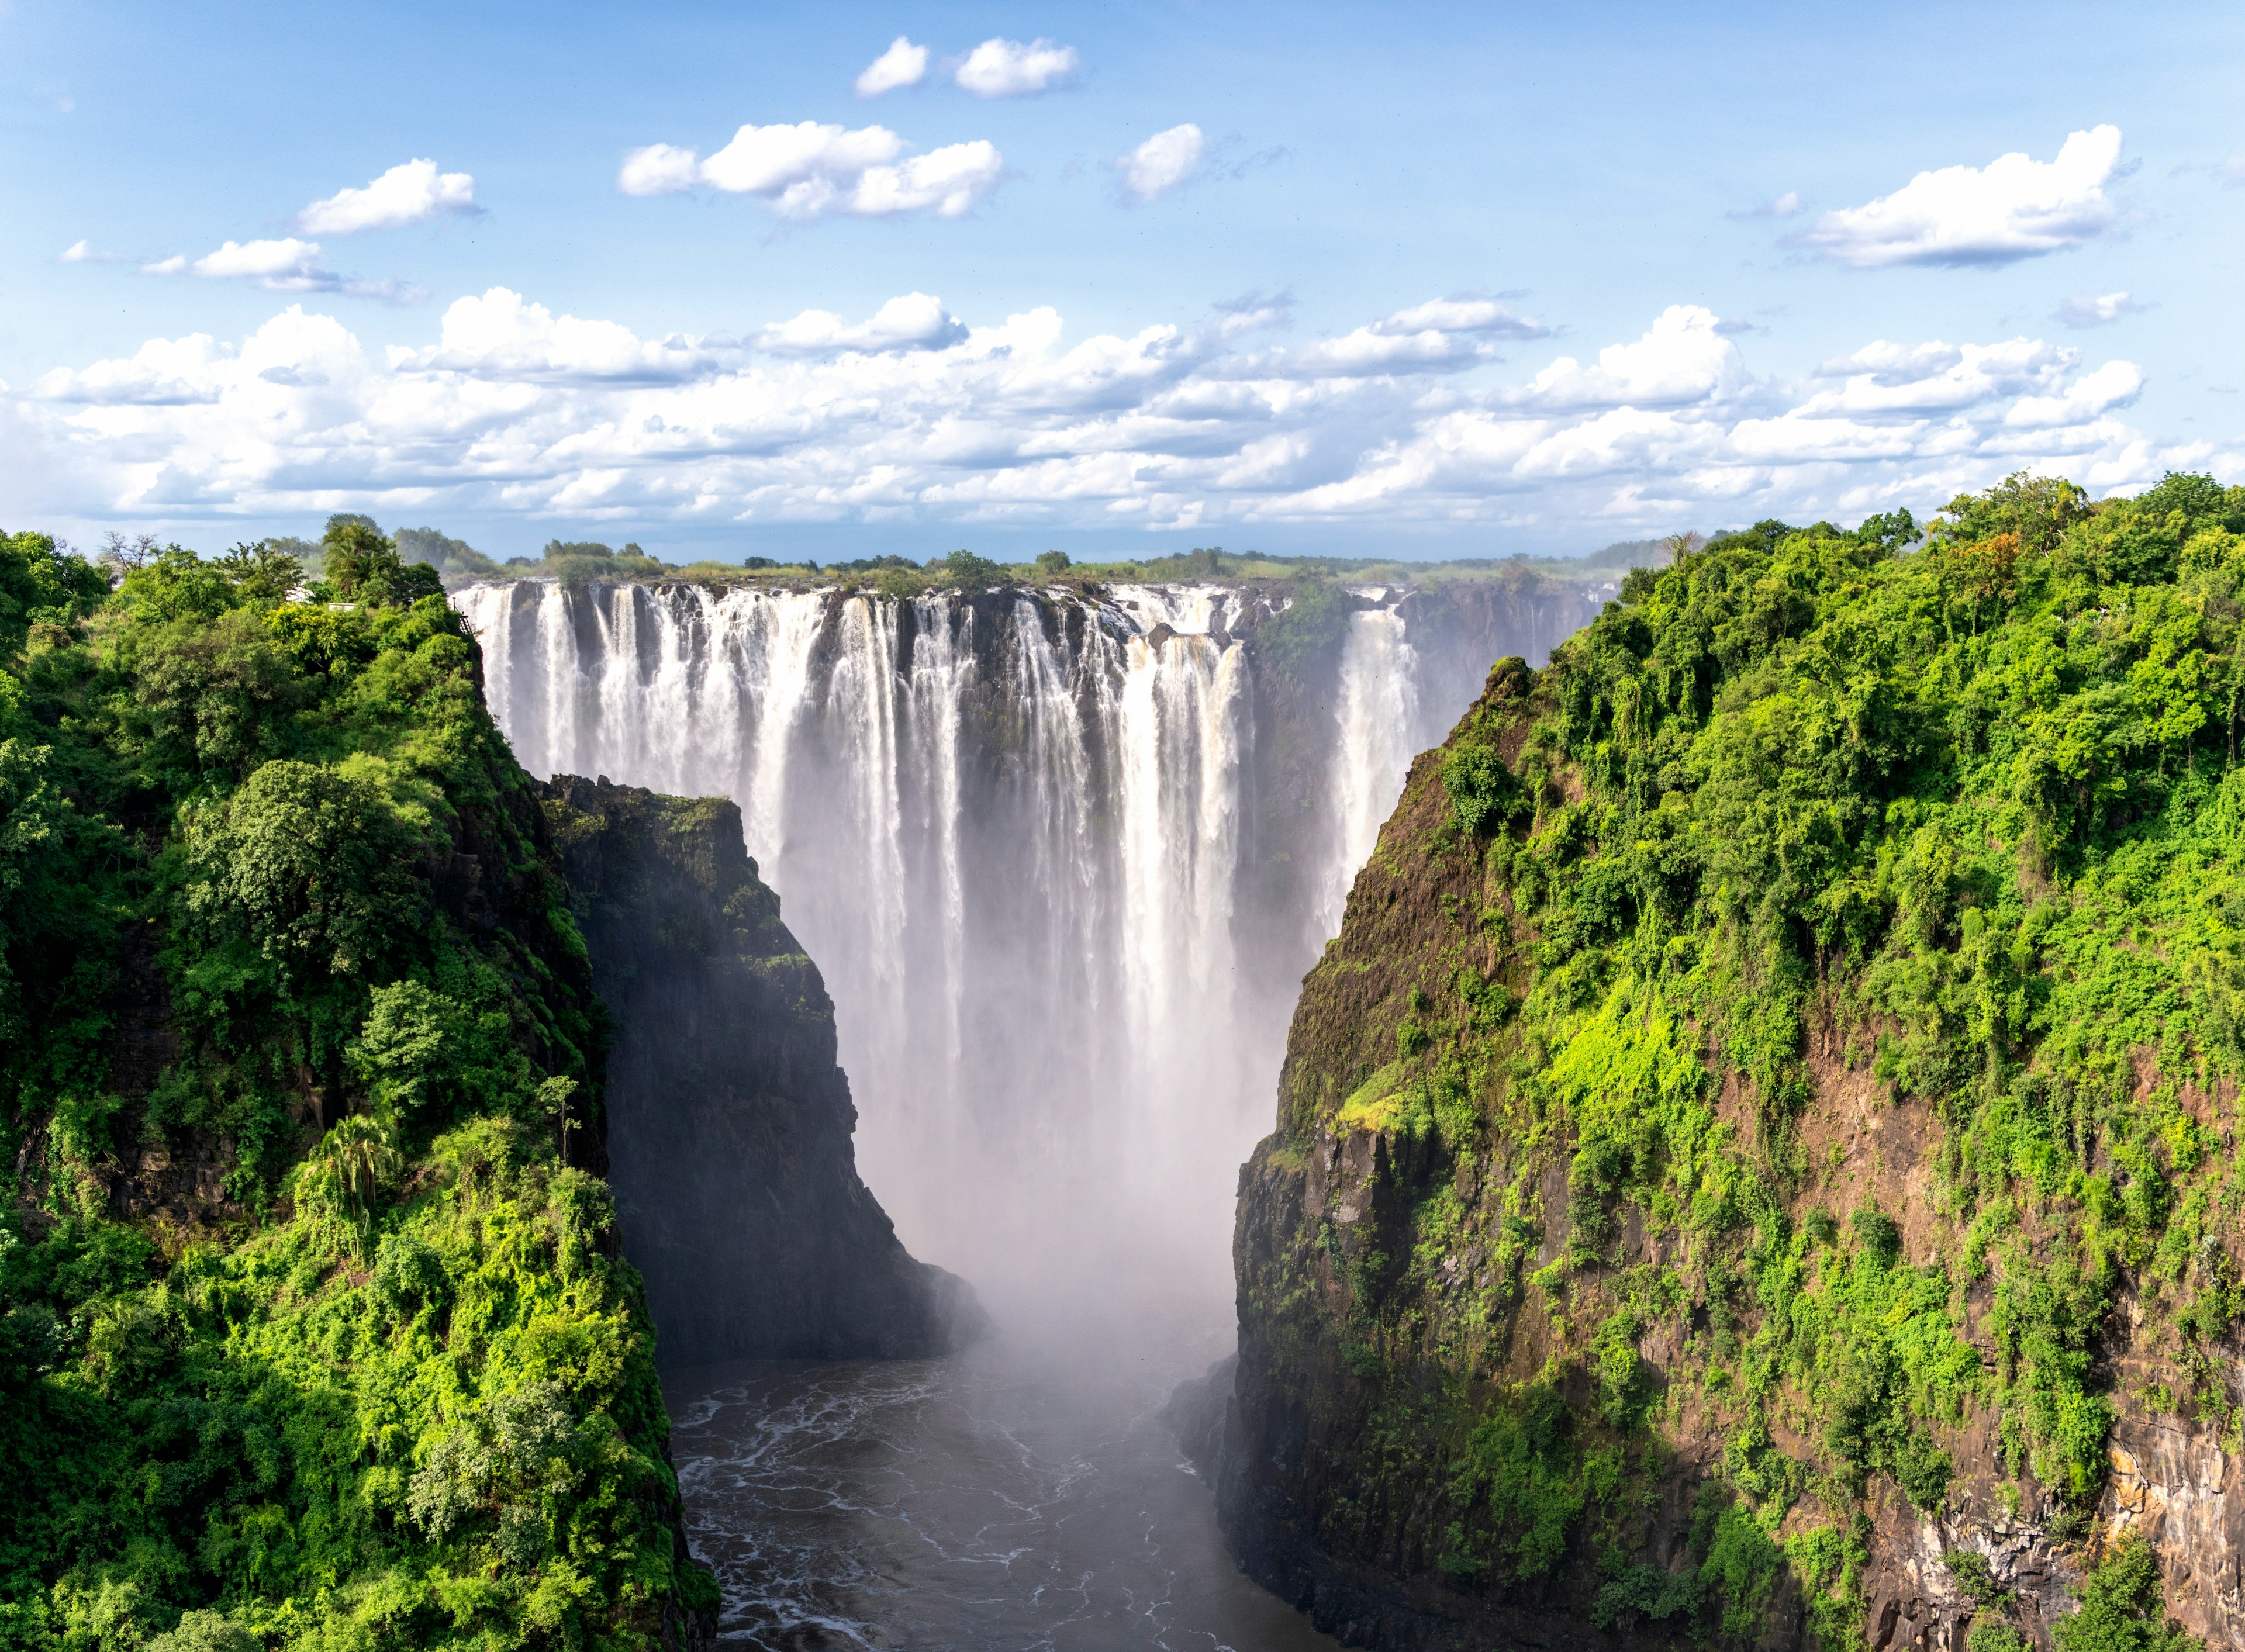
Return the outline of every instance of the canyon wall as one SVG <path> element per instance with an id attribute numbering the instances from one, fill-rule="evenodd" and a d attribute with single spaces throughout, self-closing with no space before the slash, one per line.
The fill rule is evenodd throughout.
<path id="1" fill-rule="evenodd" d="M 1957 503 L 1947 538 L 1904 555 L 1876 534 L 1760 528 L 1645 574 L 1541 672 L 1505 660 L 1442 746 L 1421 756 L 1292 1013 L 1274 1131 L 1240 1170 L 1235 1236 L 1239 1355 L 1177 1398 L 1179 1434 L 1215 1484 L 1228 1537 L 1245 1569 L 1352 1644 L 1388 1648 L 1573 1647 L 2191 1648 L 2245 1642 L 2245 1473 L 2241 1430 L 2238 951 L 2230 924 L 2245 800 L 2235 738 L 2245 491 L 2173 477 L 2158 496 L 2086 510 L 2039 483 Z M 2201 686 L 2205 710 L 2144 723 L 2167 672 Z M 2009 571 L 2000 591 L 1963 579 L 1991 544 Z M 2092 770 L 2061 752 L 2104 727 Z"/>
<path id="2" fill-rule="evenodd" d="M 680 799 L 562 775 L 543 787 L 544 805 L 592 964 L 592 981 L 615 1027 L 606 1060 L 606 1148 L 624 1250 L 643 1276 L 661 1365 L 669 1369 L 744 1357 L 849 1358 L 923 1357 L 946 1351 L 975 1330 L 980 1314 L 961 1282 L 908 1256 L 855 1170 L 850 1139 L 857 1116 L 836 1053 L 832 1007 L 817 968 L 782 922 L 779 902 L 744 852 L 738 808 L 725 799 Z"/>

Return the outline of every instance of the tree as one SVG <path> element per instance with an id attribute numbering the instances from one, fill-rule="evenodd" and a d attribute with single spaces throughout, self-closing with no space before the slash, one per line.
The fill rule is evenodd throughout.
<path id="1" fill-rule="evenodd" d="M 254 545 L 237 544 L 220 561 L 220 565 L 238 592 L 252 602 L 284 602 L 305 578 L 302 563 L 279 541 L 268 538 Z"/>
<path id="2" fill-rule="evenodd" d="M 437 569 L 425 562 L 405 565 L 393 541 L 382 536 L 363 518 L 333 518 L 323 540 L 327 580 L 343 599 L 361 601 L 371 606 L 408 606 L 423 597 L 443 593 L 442 579 Z"/>
<path id="3" fill-rule="evenodd" d="M 143 533 L 128 539 L 120 532 L 112 530 L 104 535 L 97 559 L 101 565 L 110 571 L 112 579 L 121 579 L 125 573 L 153 560 L 157 553 L 158 545 L 155 535 Z"/>
<path id="4" fill-rule="evenodd" d="M 1006 570 L 1000 565 L 962 548 L 951 553 L 943 559 L 942 577 L 948 585 L 964 593 L 972 594 L 987 591 L 1008 583 Z"/>
<path id="5" fill-rule="evenodd" d="M 1048 550 L 1035 559 L 1035 570 L 1039 578 L 1048 582 L 1056 579 L 1070 567 L 1071 562 L 1067 553 L 1055 550 Z"/>
<path id="6" fill-rule="evenodd" d="M 393 542 L 381 535 L 367 518 L 340 516 L 331 518 L 322 539 L 328 581 L 344 600 L 358 599 L 363 587 L 372 580 L 383 579 L 403 565 Z"/>

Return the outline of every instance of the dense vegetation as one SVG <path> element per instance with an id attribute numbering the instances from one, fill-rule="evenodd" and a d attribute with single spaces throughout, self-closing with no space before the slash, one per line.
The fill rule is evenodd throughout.
<path id="1" fill-rule="evenodd" d="M 120 584 L 34 532 L 0 539 L 0 1648 L 220 1649 L 652 1645 L 715 1588 L 683 1556 L 648 1323 L 635 1276 L 616 1254 L 596 1132 L 603 1022 L 535 795 L 482 708 L 476 647 L 437 585 L 362 518 L 332 524 L 308 601 L 301 563 L 271 542 L 211 561 L 143 545 L 113 556 Z"/>
<path id="2" fill-rule="evenodd" d="M 1532 1601 L 1564 1574 L 1590 1579 L 1598 1622 L 1753 1639 L 1786 1575 L 1827 1645 L 1855 1643 L 1882 1514 L 1963 1510 L 2092 1558 L 2116 1418 L 2167 1412 L 2235 1447 L 2245 1425 L 2227 1350 L 2241 1291 L 2235 1105 L 2245 1061 L 2245 489 L 2175 475 L 2138 498 L 2095 504 L 2067 483 L 2022 477 L 1950 504 L 1925 535 L 1902 513 L 1846 530 L 1764 523 L 1628 576 L 1621 599 L 1536 674 L 1513 662 L 1407 796 L 1354 900 L 1352 927 L 1424 890 L 1416 950 L 1398 963 L 1346 935 L 1310 982 L 1265 1169 L 1296 1175 L 1324 1130 L 1380 1138 L 1373 1212 L 1354 1230 L 1310 1221 L 1251 1290 L 1250 1330 L 1306 1371 L 1332 1347 L 1352 1382 L 1313 1403 L 1360 1421 L 1363 1486 L 1319 1513 L 1330 1552 L 1383 1555 L 1416 1486 L 1441 1488 L 1431 1568 L 1468 1593 Z M 2123 1546 L 2096 1569 L 2063 1647 L 2174 1647 L 2149 1551 Z M 1680 1570 L 1645 1545 L 1679 1450 L 1709 1441 Z M 2021 1642 L 1979 1553 L 1958 1554 L 1957 1578 L 1987 1584 L 1971 1643 L 1984 1652 Z M 1397 964 L 1374 1016 L 1336 1017 L 1352 981 Z"/>

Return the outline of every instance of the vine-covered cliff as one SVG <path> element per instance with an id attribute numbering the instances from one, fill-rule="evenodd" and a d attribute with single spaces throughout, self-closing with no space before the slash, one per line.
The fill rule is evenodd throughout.
<path id="1" fill-rule="evenodd" d="M 540 800 L 484 712 L 478 647 L 429 576 L 369 537 L 328 559 L 354 604 L 289 600 L 302 570 L 268 550 L 207 563 L 174 550 L 132 571 L 113 596 L 101 573 L 31 533 L 0 541 L 0 1647 L 248 1652 L 252 1649 L 676 1645 L 706 1636 L 716 1587 L 685 1554 L 645 1299 L 618 1242 L 604 1168 L 601 1055 L 607 1028 Z"/>
<path id="2" fill-rule="evenodd" d="M 1922 546 L 1906 517 L 1798 531 L 1771 522 L 1628 580 L 1620 599 L 1539 673 L 1507 660 L 1442 748 L 1421 757 L 1293 1017 L 1275 1132 L 1242 1170 L 1236 1245 L 1242 1340 L 1215 1451 L 1226 1528 L 1248 1569 L 1356 1642 L 1395 1647 L 1753 1645 L 2158 1649 L 2245 1637 L 2236 1097 L 2245 1063 L 2244 490 L 2176 476 L 2137 500 L 2092 504 L 2067 484 L 2021 479 L 1949 506 Z"/>
<path id="3" fill-rule="evenodd" d="M 625 1249 L 643 1277 L 666 1369 L 743 1357 L 914 1357 L 943 1352 L 977 1330 L 982 1317 L 963 1281 L 908 1256 L 855 1169 L 849 1080 L 837 1063 L 833 1010 L 817 971 L 782 922 L 779 901 L 745 853 L 739 807 L 726 799 L 684 799 L 561 775 L 543 789 L 577 921 L 589 947 L 595 989 L 618 1023 L 605 1070 L 609 1169 Z"/>

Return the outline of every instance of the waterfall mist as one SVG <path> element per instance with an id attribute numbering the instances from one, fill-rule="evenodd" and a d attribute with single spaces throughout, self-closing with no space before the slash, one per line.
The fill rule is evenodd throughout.
<path id="1" fill-rule="evenodd" d="M 454 598 L 483 638 L 489 704 L 525 767 L 738 801 L 750 850 L 834 998 L 841 1053 L 859 1111 L 858 1167 L 913 1253 L 967 1276 L 1003 1319 L 1012 1302 L 1229 1300 L 1229 1236 L 1236 1167 L 1272 1121 L 1273 1088 L 1296 985 L 1328 936 L 1415 752 L 1439 739 L 1502 653 L 1541 657 L 1596 609 L 1597 593 L 1485 595 L 1478 610 L 1380 588 L 1359 591 L 1333 657 L 1306 682 L 1258 664 L 1253 638 L 1280 603 L 1228 586 L 1121 586 L 1100 599 L 1055 592 L 893 600 L 836 592 L 523 581 L 470 586 Z"/>

